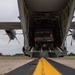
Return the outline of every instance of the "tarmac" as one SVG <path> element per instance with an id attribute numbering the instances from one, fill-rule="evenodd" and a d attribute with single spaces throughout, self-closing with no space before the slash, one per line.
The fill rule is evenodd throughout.
<path id="1" fill-rule="evenodd" d="M 36 75 L 34 73 L 40 60 L 40 58 L 32 58 L 18 57 L 0 57 L 0 75 Z M 46 58 L 45 60 L 54 68 L 61 74 L 59 75 L 75 75 L 75 57 L 64 57 L 60 58 Z M 38 75 L 43 75 L 39 73 L 41 72 L 40 71 L 36 71 L 40 74 Z M 45 62 L 43 65 L 47 65 Z M 49 66 L 45 66 L 47 70 L 47 68 Z M 47 75 L 49 74 L 44 74 Z M 57 75 L 56 73 L 55 75 Z M 40 64 L 41 66 L 41 63 Z"/>

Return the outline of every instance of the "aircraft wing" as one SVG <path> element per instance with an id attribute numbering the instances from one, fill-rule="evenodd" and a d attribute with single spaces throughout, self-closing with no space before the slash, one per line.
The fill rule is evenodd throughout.
<path id="1" fill-rule="evenodd" d="M 18 41 L 19 45 L 20 43 L 17 38 L 16 35 L 16 31 L 15 33 L 14 29 L 21 29 L 21 22 L 0 22 L 0 29 L 4 29 L 9 38 L 10 39 L 8 43 L 12 40 L 14 40 L 16 37 L 16 40 Z"/>
<path id="2" fill-rule="evenodd" d="M 23 29 L 21 27 L 21 23 L 19 22 L 0 22 L 0 29 L 6 29 L 4 30 L 15 29 Z M 75 29 L 75 22 L 71 22 L 70 29 Z"/>
<path id="3" fill-rule="evenodd" d="M 71 22 L 70 29 L 75 29 L 75 22 Z"/>
<path id="4" fill-rule="evenodd" d="M 21 29 L 21 23 L 19 22 L 0 22 L 0 29 L 6 29 L 4 30 L 15 29 Z"/>

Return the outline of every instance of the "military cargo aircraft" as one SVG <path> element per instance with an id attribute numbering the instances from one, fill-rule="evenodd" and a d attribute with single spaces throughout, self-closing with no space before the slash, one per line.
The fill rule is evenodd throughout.
<path id="1" fill-rule="evenodd" d="M 10 28 L 10 24 L 7 28 L 6 23 L 4 24 L 5 28 L 3 29 L 8 28 L 9 30 L 16 29 L 20 29 L 20 27 L 23 31 L 24 39 L 24 45 L 23 50 L 24 54 L 32 57 L 44 57 L 57 56 L 55 57 L 63 56 L 67 54 L 67 50 L 66 52 L 64 42 L 67 36 L 68 30 L 70 29 L 72 21 L 75 8 L 75 0 L 61 0 L 63 1 L 59 0 L 35 0 L 37 1 L 33 0 L 18 0 L 18 4 L 19 10 L 20 15 L 19 18 L 21 22 L 16 24 L 15 23 L 11 23 L 11 27 Z"/>

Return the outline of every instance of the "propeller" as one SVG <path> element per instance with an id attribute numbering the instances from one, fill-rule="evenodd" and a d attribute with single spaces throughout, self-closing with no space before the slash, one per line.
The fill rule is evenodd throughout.
<path id="1" fill-rule="evenodd" d="M 71 47 L 72 45 L 72 38 L 71 40 Z"/>
<path id="2" fill-rule="evenodd" d="M 70 34 L 68 34 L 68 36 L 72 36 L 72 34 L 73 31 L 69 30 Z M 73 38 L 74 37 L 72 37 L 71 41 L 71 45 L 72 47 Z"/>
<path id="3" fill-rule="evenodd" d="M 20 44 L 20 43 L 16 36 L 15 37 L 19 44 Z"/>
<path id="4" fill-rule="evenodd" d="M 16 31 L 14 30 L 5 30 L 6 33 L 8 33 L 4 35 L 8 35 L 9 39 L 8 45 L 10 42 L 10 41 L 16 39 L 18 41 L 19 45 L 20 43 L 17 37 L 15 36 L 19 34 L 24 34 L 22 33 L 16 33 Z"/>
<path id="5" fill-rule="evenodd" d="M 8 43 L 9 44 L 11 40 L 11 38 Z"/>
<path id="6" fill-rule="evenodd" d="M 72 31 L 70 29 L 69 31 L 72 33 Z"/>
<path id="7" fill-rule="evenodd" d="M 19 44 L 20 44 L 20 43 L 17 37 L 15 36 L 16 39 Z M 12 39 L 10 39 L 8 43 L 9 44 L 10 43 Z"/>

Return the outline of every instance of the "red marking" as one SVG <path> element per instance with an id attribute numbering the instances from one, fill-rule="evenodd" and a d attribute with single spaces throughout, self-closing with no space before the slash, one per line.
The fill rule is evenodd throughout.
<path id="1" fill-rule="evenodd" d="M 36 42 L 36 38 L 34 38 L 34 42 Z"/>
<path id="2" fill-rule="evenodd" d="M 50 34 L 50 37 L 54 43 L 54 39 L 52 34 Z"/>

